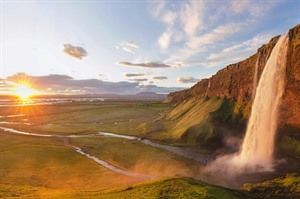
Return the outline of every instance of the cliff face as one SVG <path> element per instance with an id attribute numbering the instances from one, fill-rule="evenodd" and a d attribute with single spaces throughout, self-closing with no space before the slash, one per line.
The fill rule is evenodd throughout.
<path id="1" fill-rule="evenodd" d="M 215 97 L 227 98 L 227 99 L 235 104 L 234 107 L 236 113 L 242 118 L 246 119 L 249 117 L 252 100 L 253 84 L 256 63 L 258 63 L 258 80 L 271 53 L 280 36 L 276 36 L 267 44 L 258 49 L 257 53 L 253 55 L 245 60 L 238 63 L 229 65 L 223 69 L 219 71 L 209 79 L 203 79 L 191 88 L 186 90 L 170 93 L 168 97 L 171 103 L 179 105 L 189 100 L 204 97 L 210 98 Z M 286 89 L 283 97 L 280 114 L 280 124 L 282 127 L 286 125 L 298 128 L 300 129 L 300 25 L 299 25 L 288 31 L 289 37 L 288 58 L 286 70 Z"/>

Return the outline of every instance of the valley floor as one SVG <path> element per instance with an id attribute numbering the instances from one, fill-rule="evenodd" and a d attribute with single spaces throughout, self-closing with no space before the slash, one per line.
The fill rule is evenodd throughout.
<path id="1" fill-rule="evenodd" d="M 155 132 L 161 130 L 161 121 L 169 110 L 169 105 L 160 102 L 124 101 L 77 102 L 61 104 L 9 107 L 0 107 L 0 198 L 7 198 L 57 198 L 63 197 L 78 198 L 124 198 L 122 196 L 144 198 L 177 198 L 218 198 L 222 196 L 229 198 L 251 198 L 253 195 L 245 191 L 236 191 L 211 185 L 187 178 L 181 178 L 181 176 L 190 177 L 196 179 L 201 179 L 201 170 L 213 154 L 208 150 L 196 147 L 178 147 L 165 145 L 165 140 L 155 139 Z M 249 190 L 256 190 L 256 186 L 248 185 Z M 154 142 L 148 141 L 146 137 L 154 138 Z M 108 132 L 123 135 L 107 134 L 102 132 Z M 299 194 L 299 189 L 295 186 L 294 190 Z M 292 184 L 300 182 L 296 180 Z M 143 184 L 133 185 L 137 183 Z"/>

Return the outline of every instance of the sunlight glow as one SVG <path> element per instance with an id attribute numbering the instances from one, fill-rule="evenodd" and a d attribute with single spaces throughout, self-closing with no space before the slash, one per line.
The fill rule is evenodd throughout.
<path id="1" fill-rule="evenodd" d="M 19 97 L 22 101 L 26 101 L 27 100 L 37 92 L 35 91 L 31 88 L 29 84 L 21 83 L 23 84 L 18 84 L 15 88 L 15 95 Z"/>

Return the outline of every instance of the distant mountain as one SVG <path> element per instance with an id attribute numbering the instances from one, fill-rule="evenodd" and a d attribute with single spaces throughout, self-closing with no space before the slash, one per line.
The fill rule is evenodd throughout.
<path id="1" fill-rule="evenodd" d="M 139 92 L 141 93 L 137 93 L 137 94 L 133 96 L 140 98 L 148 98 L 152 99 L 150 98 L 155 99 L 163 99 L 167 98 L 167 94 L 158 94 L 154 92 Z"/>
<path id="2" fill-rule="evenodd" d="M 48 95 L 50 94 L 44 95 L 38 95 L 32 97 L 34 98 L 102 98 L 121 99 L 149 99 L 162 100 L 167 98 L 167 94 L 158 94 L 154 92 L 140 92 L 140 93 L 129 95 L 108 94 L 89 94 L 69 95 L 58 94 Z M 1 95 L 0 93 L 0 97 L 4 99 L 9 98 L 17 98 L 17 96 L 5 95 Z"/>

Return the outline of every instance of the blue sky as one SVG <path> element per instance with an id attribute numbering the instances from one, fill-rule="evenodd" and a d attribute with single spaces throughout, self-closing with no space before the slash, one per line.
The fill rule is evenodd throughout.
<path id="1" fill-rule="evenodd" d="M 263 44 L 267 42 L 273 37 L 286 31 L 299 23 L 300 13 L 300 0 L 274 0 L 270 1 L 236 0 L 160 1 L 62 1 L 9 1 L 1 0 L 1 78 L 10 81 L 15 81 L 19 78 L 17 73 L 26 73 L 19 76 L 24 76 L 35 81 L 33 87 L 44 92 L 77 93 L 93 92 L 97 93 L 110 92 L 127 94 L 142 91 L 168 92 L 191 86 L 199 80 L 210 76 L 228 64 L 240 61 L 250 56 Z"/>

